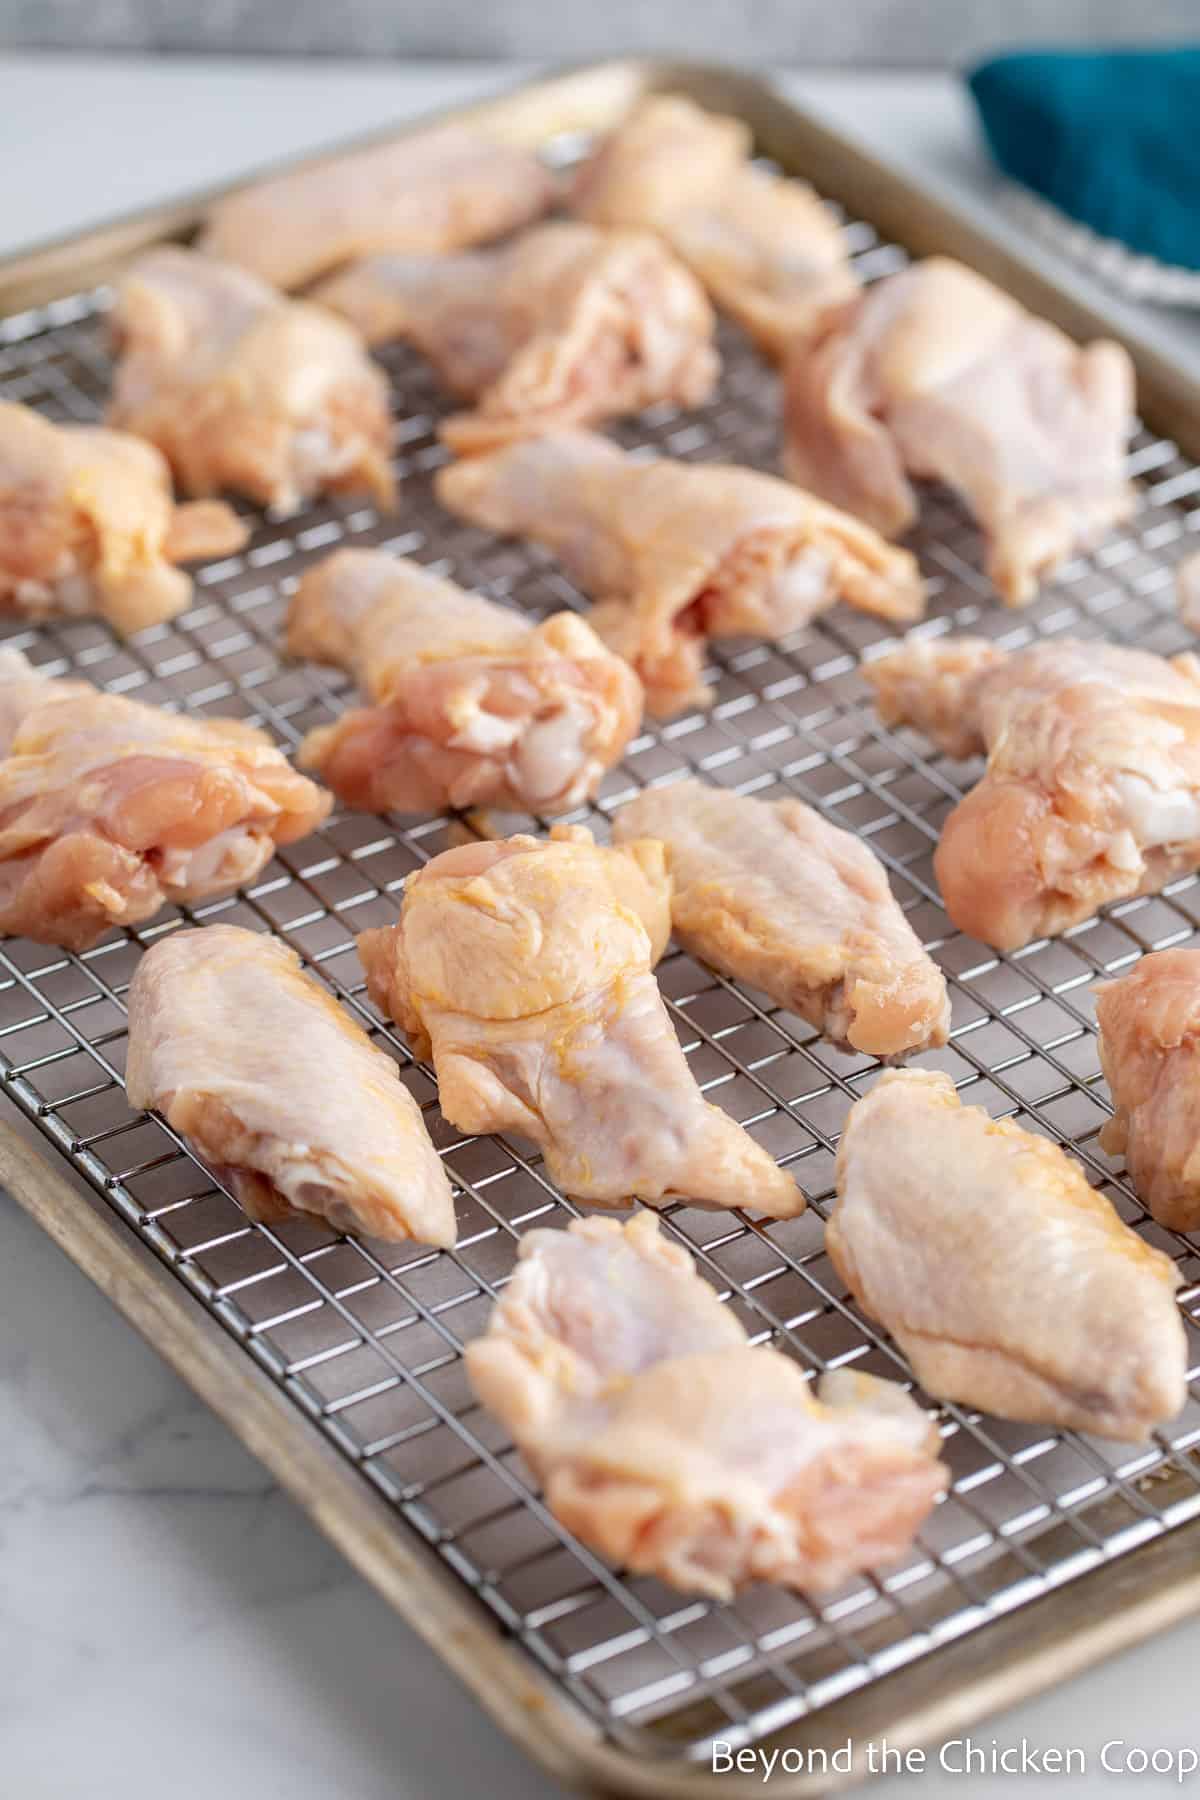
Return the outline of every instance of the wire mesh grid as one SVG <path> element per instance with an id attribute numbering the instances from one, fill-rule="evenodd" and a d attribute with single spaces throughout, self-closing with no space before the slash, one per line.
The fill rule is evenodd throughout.
<path id="1" fill-rule="evenodd" d="M 131 1112 L 123 1098 L 124 998 L 140 950 L 180 920 L 174 909 L 77 957 L 14 940 L 0 948 L 0 1071 L 7 1091 L 395 1510 L 397 1531 L 415 1531 L 608 1739 L 644 1753 L 702 1759 L 712 1738 L 747 1744 L 1200 1513 L 1200 1389 L 1197 1385 L 1200 1260 L 1194 1245 L 1153 1225 L 1097 1146 L 1108 1107 L 1096 1056 L 1090 986 L 1152 948 L 1191 941 L 1200 920 L 1200 885 L 1193 876 L 1008 957 L 957 934 L 940 907 L 930 860 L 943 818 L 979 774 L 877 724 L 859 668 L 891 641 L 879 622 L 840 608 L 779 643 L 726 643 L 712 661 L 716 704 L 639 736 L 592 806 L 570 816 L 604 835 L 611 813 L 638 788 L 690 772 L 745 793 L 797 795 L 867 840 L 887 866 L 895 892 L 951 983 L 952 1042 L 918 1061 L 950 1072 L 966 1098 L 1067 1144 L 1129 1221 L 1180 1263 L 1193 1378 L 1188 1409 L 1146 1447 L 1119 1446 L 941 1407 L 939 1414 L 953 1485 L 903 1564 L 816 1601 L 761 1586 L 722 1606 L 609 1570 L 550 1517 L 506 1436 L 472 1401 L 459 1352 L 482 1327 L 524 1231 L 574 1215 L 519 1140 L 460 1138 L 437 1113 L 434 1080 L 369 1006 L 353 946 L 356 932 L 394 918 L 405 876 L 453 840 L 462 823 L 336 812 L 315 837 L 280 852 L 252 888 L 186 915 L 272 930 L 289 942 L 396 1059 L 455 1181 L 460 1240 L 452 1253 L 342 1238 L 312 1221 L 258 1228 L 160 1120 Z M 146 700 L 261 723 L 289 750 L 352 697 L 345 677 L 281 658 L 281 625 L 300 570 L 340 543 L 388 546 L 535 615 L 587 603 L 539 549 L 497 540 L 447 517 L 431 498 L 441 398 L 420 359 L 402 350 L 384 356 L 393 379 L 402 506 L 392 518 L 353 502 L 325 501 L 288 520 L 259 516 L 247 551 L 201 571 L 190 611 L 122 646 L 94 620 L 9 635 L 40 664 Z M 876 1071 L 872 1060 L 831 1049 L 800 1019 L 676 951 L 660 965 L 661 986 L 701 1087 L 796 1173 L 815 1204 L 803 1218 L 778 1223 L 673 1206 L 665 1220 L 759 1342 L 776 1341 L 812 1370 L 845 1365 L 910 1381 L 897 1352 L 850 1303 L 821 1246 L 836 1142 L 848 1108 Z M 1200 474 L 1171 444 L 1140 433 L 1131 460 L 1143 494 L 1135 521 L 1093 555 L 1074 559 L 1026 612 L 1004 612 L 983 577 L 977 532 L 949 494 L 929 492 L 914 540 L 933 596 L 922 636 L 967 629 L 1016 646 L 1037 635 L 1102 635 L 1168 653 L 1187 645 L 1172 603 L 1172 567 L 1190 543 Z M 101 292 L 0 323 L 0 393 L 60 419 L 97 417 L 109 384 Z M 721 388 L 710 404 L 685 416 L 665 407 L 622 428 L 621 440 L 685 457 L 772 466 L 778 447 L 777 383 L 742 338 L 725 328 Z M 860 274 L 872 279 L 905 260 L 863 223 L 847 226 Z"/>

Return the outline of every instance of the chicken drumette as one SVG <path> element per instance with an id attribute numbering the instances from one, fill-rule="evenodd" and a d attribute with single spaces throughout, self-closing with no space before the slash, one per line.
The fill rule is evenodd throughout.
<path id="1" fill-rule="evenodd" d="M 701 679 L 707 640 L 745 634 L 776 639 L 799 628 L 838 600 L 890 618 L 915 619 L 924 607 L 923 586 L 913 557 L 884 543 L 871 529 L 778 479 L 746 468 L 629 456 L 596 434 L 563 431 L 450 465 L 438 473 L 436 492 L 451 511 L 492 530 L 531 537 L 555 550 L 571 576 L 598 601 L 590 616 L 599 635 L 634 666 L 643 681 L 649 710 L 662 717 L 711 698 Z"/>
<path id="2" fill-rule="evenodd" d="M 585 225 L 559 221 L 535 229 L 502 248 L 450 257 L 383 256 L 369 259 L 322 286 L 315 296 L 361 329 L 370 344 L 397 337 L 410 340 L 433 362 L 446 386 L 475 406 L 444 421 L 439 434 L 457 453 L 468 454 L 553 428 L 597 422 L 665 402 L 694 407 L 709 397 L 718 371 L 711 308 L 691 273 L 651 234 L 601 231 Z"/>
<path id="3" fill-rule="evenodd" d="M 300 751 L 300 765 L 313 770 L 348 804 L 368 810 L 439 811 L 448 807 L 495 805 L 543 815 L 569 810 L 594 793 L 603 773 L 617 761 L 641 719 L 642 696 L 636 674 L 574 614 L 562 611 L 539 625 L 429 573 L 418 564 L 375 550 L 339 550 L 304 576 L 292 605 L 287 631 L 291 653 L 348 667 L 374 703 L 310 733 Z"/>
<path id="4" fill-rule="evenodd" d="M 1172 1230 L 1187 1232 L 1200 1228 L 1200 950 L 1179 948 L 1146 955 L 1126 977 L 1097 987 L 1100 1058 L 1116 1112 L 1100 1133 L 1104 1149 L 1123 1157 L 1136 1191 L 1155 1219 Z"/>
<path id="5" fill-rule="evenodd" d="M 1049 1141 L 961 1102 L 948 1075 L 888 1070 L 850 1113 L 836 1159 L 838 1199 L 827 1228 L 826 1247 L 839 1273 L 866 1312 L 892 1332 L 927 1393 L 1017 1420 L 1048 1423 L 1127 1441 L 1140 1440 L 1185 1404 L 1187 1358 L 1185 1336 L 1174 1294 L 1180 1278 L 1171 1259 L 1142 1241 L 1088 1183 L 1080 1165 Z"/>
<path id="6" fill-rule="evenodd" d="M 547 1504 L 569 1529 L 614 1562 L 677 1587 L 726 1599 L 747 1582 L 762 1578 L 817 1592 L 903 1552 L 948 1481 L 933 1423 L 900 1387 L 845 1370 L 827 1375 L 815 1391 L 794 1361 L 772 1348 L 751 1348 L 742 1327 L 700 1276 L 686 1250 L 663 1239 L 654 1216 L 643 1211 L 624 1227 L 609 1219 L 576 1220 L 566 1231 L 534 1230 L 522 1238 L 518 1268 L 494 1309 L 486 1335 L 466 1347 L 467 1367 L 478 1398 L 505 1423 L 545 1490 Z"/>
<path id="7" fill-rule="evenodd" d="M 358 938 L 372 999 L 410 1035 L 418 1054 L 435 1064 L 442 1110 L 451 1123 L 467 1132 L 513 1131 L 539 1143 L 549 1175 L 567 1195 L 597 1204 L 626 1205 L 634 1196 L 658 1205 L 680 1196 L 695 1204 L 745 1208 L 782 1218 L 801 1212 L 806 1202 L 795 1182 L 734 1120 L 702 1097 L 674 1031 L 651 970 L 669 933 L 669 888 L 660 845 L 650 840 L 605 850 L 580 827 L 557 829 L 549 843 L 523 836 L 449 849 L 408 879 L 399 923 Z"/>
<path id="8" fill-rule="evenodd" d="M 950 1011 L 945 980 L 914 934 L 891 892 L 884 870 L 865 843 L 824 821 L 812 808 L 791 797 L 769 803 L 690 780 L 646 791 L 622 809 L 615 822 L 616 841 L 649 836 L 664 842 L 672 885 L 672 924 L 678 943 L 729 976 L 745 980 L 813 1024 L 838 1045 L 886 1059 L 946 1043 Z"/>
<path id="9" fill-rule="evenodd" d="M 319 306 L 286 299 L 246 271 L 180 248 L 161 248 L 141 259 L 120 284 L 114 322 L 120 351 L 108 421 L 149 440 L 166 456 L 183 491 L 203 495 L 228 487 L 266 506 L 292 508 L 322 491 L 364 490 L 388 504 L 392 497 L 388 387 L 383 372 L 372 363 L 354 329 Z"/>
<path id="10" fill-rule="evenodd" d="M 33 619 L 98 614 L 125 636 L 176 615 L 189 604 L 192 581 L 176 563 L 230 554 L 244 545 L 248 531 L 232 510 L 221 502 L 173 503 L 169 467 L 154 446 L 124 433 L 75 424 L 54 425 L 23 405 L 0 402 L 0 608 Z"/>
<path id="11" fill-rule="evenodd" d="M 1056 327 L 1027 313 L 1008 296 L 958 263 L 933 257 L 888 277 L 827 318 L 815 340 L 798 342 L 789 359 L 786 395 L 786 467 L 794 480 L 893 536 L 909 528 L 918 510 L 909 476 L 942 480 L 962 494 L 988 538 L 988 572 L 1007 603 L 1020 606 L 1033 596 L 1041 579 L 1075 549 L 1090 545 L 1133 510 L 1134 496 L 1124 472 L 1125 447 L 1133 425 L 1134 389 L 1131 359 L 1118 344 L 1102 340 L 1081 348 Z"/>
<path id="12" fill-rule="evenodd" d="M 958 928 L 997 948 L 1011 951 L 1042 935 L 1055 935 L 1087 918 L 1104 903 L 1152 891 L 1200 863 L 1200 663 L 1189 654 L 1169 659 L 1096 641 L 1048 640 L 1009 654 L 980 638 L 910 644 L 865 669 L 885 723 L 916 726 L 954 758 L 986 750 L 989 764 L 983 778 L 947 818 L 934 860 L 947 910 Z"/>
<path id="13" fill-rule="evenodd" d="M 232 889 L 256 877 L 279 844 L 302 838 L 325 818 L 331 798 L 292 767 L 265 734 L 235 719 L 194 720 L 95 689 L 86 682 L 43 678 L 18 652 L 0 652 L 0 931 L 81 951 L 97 941 L 112 924 L 133 925 L 152 917 L 167 902 L 190 902 Z"/>
<path id="14" fill-rule="evenodd" d="M 232 1190 L 252 1219 L 271 1224 L 296 1216 L 316 1215 L 340 1230 L 444 1246 L 454 1243 L 455 1223 L 450 1185 L 414 1100 L 399 1079 L 397 1066 L 338 1005 L 323 984 L 305 974 L 295 953 L 276 938 L 230 926 L 210 925 L 168 934 L 145 952 L 130 986 L 127 1091 L 132 1106 L 158 1110 Z"/>

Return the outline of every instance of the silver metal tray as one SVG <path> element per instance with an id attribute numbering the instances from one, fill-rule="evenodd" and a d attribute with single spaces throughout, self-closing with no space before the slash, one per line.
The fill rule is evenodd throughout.
<path id="1" fill-rule="evenodd" d="M 130 1112 L 123 1093 L 124 995 L 141 950 L 177 920 L 171 913 L 78 957 L 10 939 L 0 947 L 0 1080 L 91 1192 L 47 1166 L 9 1129 L 0 1136 L 0 1177 L 237 1431 L 531 1753 L 562 1778 L 611 1794 L 691 1795 L 708 1785 L 713 1742 L 793 1752 L 772 1784 L 781 1795 L 826 1792 L 836 1778 L 798 1768 L 798 1754 L 855 1740 L 861 1774 L 870 1740 L 917 1744 L 1026 1694 L 1200 1605 L 1200 1397 L 1147 1447 L 1127 1448 L 941 1408 L 953 1489 L 901 1567 L 851 1583 L 820 1605 L 769 1587 L 717 1606 L 608 1569 L 549 1517 L 505 1436 L 474 1404 L 460 1364 L 526 1229 L 572 1216 L 525 1145 L 498 1139 L 461 1140 L 439 1117 L 433 1080 L 367 1004 L 353 935 L 394 917 L 403 881 L 462 824 L 336 813 L 318 835 L 281 853 L 250 890 L 190 914 L 277 931 L 396 1055 L 459 1188 L 460 1245 L 450 1254 L 341 1238 L 312 1224 L 256 1228 L 159 1120 Z M 859 668 L 889 641 L 879 622 L 839 609 L 780 643 L 724 645 L 712 666 L 716 705 L 640 735 L 583 820 L 603 834 L 611 811 L 640 786 L 689 771 L 744 792 L 797 794 L 869 841 L 952 984 L 955 1032 L 947 1050 L 920 1060 L 951 1071 L 967 1098 L 1068 1144 L 1129 1220 L 1180 1262 L 1195 1374 L 1200 1261 L 1193 1245 L 1152 1225 L 1096 1144 L 1108 1104 L 1096 1058 L 1090 985 L 1154 947 L 1192 941 L 1200 911 L 1194 876 L 1007 958 L 956 934 L 941 908 L 929 863 L 942 819 L 976 774 L 877 724 Z M 387 545 L 534 614 L 586 603 L 545 554 L 457 523 L 431 499 L 442 398 L 421 359 L 402 350 L 384 356 L 393 378 L 402 508 L 389 518 L 356 501 L 326 501 L 288 520 L 258 515 L 248 551 L 202 570 L 190 612 L 122 646 L 95 620 L 8 634 L 39 663 L 139 698 L 262 723 L 287 750 L 352 697 L 345 678 L 281 658 L 280 627 L 300 570 L 340 543 Z M 679 1032 L 704 1089 L 794 1170 L 816 1203 L 803 1219 L 770 1224 L 675 1207 L 667 1224 L 751 1325 L 813 1368 L 844 1364 L 906 1377 L 899 1356 L 855 1311 L 821 1249 L 838 1130 L 874 1064 L 830 1050 L 802 1021 L 676 952 L 659 971 Z M 1193 541 L 1200 471 L 1177 446 L 1200 448 L 1200 403 L 1183 378 L 1139 350 L 1144 405 L 1160 431 L 1140 431 L 1131 457 L 1143 504 L 1128 529 L 1068 565 L 1028 611 L 1005 612 L 981 575 L 978 535 L 952 497 L 930 493 L 914 543 L 933 588 L 925 635 L 968 629 L 1016 645 L 1036 635 L 1103 635 L 1169 654 L 1189 641 L 1172 607 L 1172 565 Z M 849 209 L 858 269 L 870 279 L 933 247 L 965 256 L 1077 330 L 1098 324 L 903 183 L 747 78 L 716 70 L 621 62 L 552 79 L 467 113 L 564 161 L 647 86 L 674 88 L 750 118 L 763 149 Z M 131 248 L 194 223 L 199 202 L 186 202 L 0 268 L 0 339 L 0 393 L 60 419 L 98 417 L 110 380 L 99 270 Z M 685 416 L 664 407 L 620 428 L 621 440 L 688 457 L 773 466 L 779 434 L 777 380 L 731 328 L 722 331 L 725 372 L 714 401 Z M 723 1775 L 721 1793 L 759 1792 L 760 1775 Z"/>

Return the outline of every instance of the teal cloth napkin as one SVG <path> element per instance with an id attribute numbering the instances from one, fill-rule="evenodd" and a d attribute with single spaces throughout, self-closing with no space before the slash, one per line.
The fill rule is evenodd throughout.
<path id="1" fill-rule="evenodd" d="M 969 73 L 968 81 L 992 155 L 1002 170 L 1101 236 L 1119 240 L 1131 250 L 1186 269 L 1200 269 L 1200 47 L 1106 52 L 1016 52 L 989 59 Z"/>

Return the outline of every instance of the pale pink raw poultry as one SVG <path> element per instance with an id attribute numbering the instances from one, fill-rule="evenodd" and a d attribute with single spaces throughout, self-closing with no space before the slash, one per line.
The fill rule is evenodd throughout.
<path id="1" fill-rule="evenodd" d="M 599 435 L 578 431 L 553 434 L 448 465 L 436 477 L 435 492 L 451 511 L 493 531 L 527 536 L 554 549 L 571 576 L 597 601 L 589 617 L 599 635 L 638 670 L 651 712 L 664 717 L 712 698 L 701 678 L 708 640 L 744 635 L 776 639 L 800 628 L 837 601 L 890 618 L 913 619 L 924 609 L 924 590 L 915 561 L 856 520 L 771 476 L 746 468 L 626 455 Z"/>
<path id="2" fill-rule="evenodd" d="M 228 196 L 212 206 L 199 245 L 207 254 L 236 263 L 285 290 L 298 287 L 337 265 L 375 252 L 442 253 L 499 236 L 539 216 L 551 206 L 556 188 L 551 175 L 531 152 L 457 125 L 444 125 L 268 178 Z"/>
<path id="3" fill-rule="evenodd" d="M 1116 1111 L 1100 1133 L 1103 1148 L 1123 1157 L 1136 1192 L 1158 1223 L 1183 1233 L 1200 1229 L 1200 950 L 1179 948 L 1146 955 L 1126 977 L 1096 987 L 1100 1059 Z"/>
<path id="4" fill-rule="evenodd" d="M 428 1135 L 419 1107 L 400 1081 L 396 1062 L 376 1046 L 286 945 L 267 934 L 216 924 L 170 933 L 148 948 L 135 972 L 128 995 L 129 1031 L 126 1084 L 131 1106 L 158 1111 L 233 1192 L 252 1219 L 269 1224 L 304 1215 L 320 1217 L 339 1230 L 442 1246 L 455 1242 L 455 1221 L 450 1183 Z"/>
<path id="5" fill-rule="evenodd" d="M 164 247 L 143 256 L 119 284 L 114 323 L 119 353 L 108 422 L 152 441 L 167 459 L 182 490 L 199 496 L 230 488 L 265 506 L 292 509 L 321 492 L 362 491 L 389 505 L 394 495 L 389 456 L 391 433 L 388 386 L 354 329 L 322 308 L 284 297 L 247 271 L 180 248 Z"/>
<path id="6" fill-rule="evenodd" d="M 238 720 L 185 718 L 119 695 L 101 693 L 84 681 L 44 679 L 17 651 L 0 651 L 0 932 L 82 951 L 97 941 L 110 926 L 140 924 L 169 902 L 188 903 L 233 889 L 255 878 L 279 844 L 302 838 L 327 816 L 331 798 L 293 768 L 265 734 Z"/>
<path id="7" fill-rule="evenodd" d="M 612 849 L 597 847 L 582 827 L 559 827 L 548 842 L 521 836 L 447 850 L 408 879 L 399 923 L 357 939 L 372 999 L 408 1033 L 418 1055 L 434 1062 L 443 1114 L 463 1132 L 517 1132 L 540 1145 L 549 1177 L 565 1194 L 598 1205 L 627 1205 L 635 1196 L 656 1205 L 684 1196 L 690 1204 L 745 1208 L 780 1218 L 801 1212 L 806 1200 L 793 1179 L 730 1116 L 705 1100 L 687 1064 L 652 972 L 669 933 L 669 888 L 660 845 L 650 840 Z"/>
<path id="8" fill-rule="evenodd" d="M 372 344 L 400 337 L 412 342 L 432 361 L 447 388 L 475 405 L 443 421 L 439 435 L 457 453 L 466 455 L 540 432 L 635 413 L 660 402 L 692 408 L 709 398 L 719 369 L 711 307 L 696 280 L 656 237 L 647 233 L 602 231 L 577 223 L 551 222 L 523 235 L 507 246 L 450 257 L 383 256 L 367 259 L 318 289 L 315 297 L 349 320 Z"/>
<path id="9" fill-rule="evenodd" d="M 641 1211 L 624 1227 L 605 1219 L 578 1220 L 565 1231 L 535 1230 L 523 1236 L 517 1269 L 493 1310 L 487 1333 L 466 1347 L 467 1370 L 480 1401 L 504 1422 L 545 1491 L 550 1510 L 582 1541 L 633 1573 L 656 1575 L 674 1587 L 726 1599 L 747 1582 L 765 1579 L 816 1593 L 901 1554 L 948 1483 L 935 1426 L 901 1388 L 845 1369 L 831 1374 L 814 1389 L 793 1360 L 771 1347 L 752 1348 L 741 1325 L 700 1276 L 687 1250 L 662 1238 L 654 1215 Z"/>
<path id="10" fill-rule="evenodd" d="M 949 916 L 960 929 L 1001 950 L 1016 950 L 1036 937 L 1058 934 L 1088 918 L 1104 903 L 1156 891 L 1168 881 L 1200 865 L 1200 662 L 1188 654 L 1169 659 L 1096 641 L 1046 640 L 1009 654 L 980 638 L 910 644 L 865 668 L 885 724 L 915 726 L 955 758 L 986 750 L 989 764 L 983 778 L 947 818 L 935 857 L 935 869 Z"/>
<path id="11" fill-rule="evenodd" d="M 617 129 L 604 138 L 574 179 L 570 204 L 578 215 L 600 225 L 655 228 L 692 269 L 720 307 L 741 323 L 769 356 L 780 359 L 797 337 L 813 329 L 824 312 L 857 291 L 843 235 L 834 217 L 807 184 L 751 165 L 751 131 L 741 120 L 708 112 L 681 96 L 652 95 L 641 100 Z"/>
<path id="12" fill-rule="evenodd" d="M 927 1393 L 1011 1419 L 1057 1425 L 1133 1442 L 1181 1410 L 1186 1398 L 1187 1345 L 1175 1294 L 1180 1275 L 1170 1258 L 1141 1240 L 1087 1181 L 1081 1166 L 1056 1145 L 1008 1120 L 994 1121 L 982 1107 L 963 1107 L 949 1075 L 887 1070 L 850 1112 L 837 1153 L 837 1203 L 827 1225 L 826 1248 L 837 1270 L 866 1313 L 890 1330 Z"/>
<path id="13" fill-rule="evenodd" d="M 592 795 L 604 773 L 618 760 L 641 720 L 642 696 L 636 674 L 573 613 L 561 612 L 539 624 L 467 592 L 410 561 L 375 550 L 344 548 L 306 572 L 293 601 L 287 629 L 291 653 L 348 667 L 374 703 L 309 732 L 298 757 L 348 804 L 365 810 L 440 811 L 446 807 L 498 806 L 545 815 L 570 810 Z"/>
<path id="14" fill-rule="evenodd" d="M 959 491 L 975 515 L 988 541 L 988 572 L 1007 604 L 1030 601 L 1041 581 L 1075 550 L 1093 544 L 1134 509 L 1134 496 L 1123 463 L 1134 416 L 1134 369 L 1124 348 L 1104 340 L 1080 348 L 1055 326 L 1026 312 L 1008 296 L 960 264 L 935 256 L 888 277 L 827 318 L 814 340 L 797 342 L 789 361 L 785 400 L 786 468 L 793 479 L 894 537 L 914 523 L 919 505 L 909 477 L 939 479 Z"/>
<path id="15" fill-rule="evenodd" d="M 34 620 L 98 614 L 124 636 L 173 617 L 189 605 L 193 581 L 176 563 L 229 554 L 245 545 L 247 529 L 232 510 L 221 502 L 174 503 L 168 466 L 155 447 L 129 434 L 76 424 L 55 425 L 23 405 L 0 402 L 0 609 Z"/>
<path id="16" fill-rule="evenodd" d="M 621 809 L 614 822 L 615 841 L 647 836 L 664 842 L 672 885 L 672 924 L 678 944 L 730 977 L 746 981 L 807 1020 L 836 1044 L 889 1059 L 946 1043 L 951 1012 L 944 977 L 920 944 L 890 890 L 884 869 L 864 842 L 826 822 L 814 809 L 789 796 L 770 802 L 689 780 L 647 790 Z"/>

